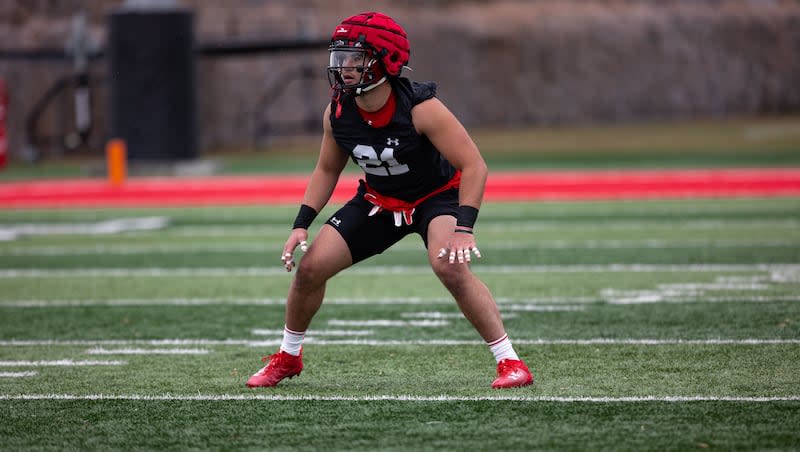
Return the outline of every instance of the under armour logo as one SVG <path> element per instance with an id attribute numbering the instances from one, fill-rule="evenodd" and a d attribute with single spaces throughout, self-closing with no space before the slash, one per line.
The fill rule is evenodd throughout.
<path id="1" fill-rule="evenodd" d="M 347 29 L 343 27 L 339 27 L 336 31 L 338 33 L 347 33 L 348 30 Z"/>
<path id="2" fill-rule="evenodd" d="M 387 145 L 391 145 L 398 146 L 399 144 L 399 139 L 397 138 L 387 138 Z"/>
<path id="3" fill-rule="evenodd" d="M 334 225 L 338 227 L 341 223 L 341 220 L 337 218 L 335 217 L 336 216 L 332 217 L 330 221 Z"/>

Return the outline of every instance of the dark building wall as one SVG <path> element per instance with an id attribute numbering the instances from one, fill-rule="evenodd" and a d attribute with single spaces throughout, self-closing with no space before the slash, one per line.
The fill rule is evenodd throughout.
<path id="1" fill-rule="evenodd" d="M 791 113 L 800 111 L 800 1 L 785 0 L 630 0 L 362 1 L 189 0 L 176 2 L 195 11 L 196 41 L 283 39 L 297 37 L 327 37 L 341 18 L 369 9 L 387 12 L 406 28 L 412 41 L 412 78 L 440 82 L 440 96 L 468 126 L 520 126 L 698 118 Z M 272 54 L 246 57 L 202 58 L 197 61 L 197 114 L 200 150 L 267 145 L 271 137 L 320 120 L 329 93 L 325 77 L 326 49 L 313 52 Z M 71 13 L 85 8 L 89 16 L 91 41 L 98 47 L 105 47 L 107 16 L 122 1 L 9 1 L 0 2 L 0 47 L 65 46 L 69 40 Z M 23 116 L 57 77 L 71 72 L 71 62 L 34 62 L 0 60 L 0 73 L 10 87 L 10 133 L 12 153 L 23 145 Z M 91 66 L 95 126 L 91 144 L 99 150 L 107 136 L 109 103 L 107 63 L 95 60 Z M 61 99 L 42 117 L 42 134 L 57 136 L 72 116 L 70 101 Z"/>

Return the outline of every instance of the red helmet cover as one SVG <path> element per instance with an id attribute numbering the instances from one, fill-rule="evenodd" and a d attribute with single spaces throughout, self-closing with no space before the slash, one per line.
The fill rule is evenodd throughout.
<path id="1" fill-rule="evenodd" d="M 387 15 L 377 12 L 364 12 L 344 20 L 336 28 L 331 39 L 331 48 L 343 46 L 352 47 L 356 43 L 360 42 L 363 47 L 372 51 L 377 59 L 382 63 L 387 74 L 393 76 L 399 76 L 403 67 L 408 64 L 410 53 L 410 48 L 406 33 L 403 28 Z"/>

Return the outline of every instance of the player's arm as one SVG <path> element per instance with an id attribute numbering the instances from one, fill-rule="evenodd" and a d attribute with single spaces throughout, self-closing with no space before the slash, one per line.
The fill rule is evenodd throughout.
<path id="1" fill-rule="evenodd" d="M 323 134 L 318 161 L 309 181 L 303 200 L 303 204 L 307 205 L 319 212 L 328 202 L 338 181 L 338 179 L 348 160 L 347 154 L 342 151 L 336 143 L 334 139 L 330 122 L 330 104 L 325 111 L 323 121 Z"/>
<path id="2" fill-rule="evenodd" d="M 470 263 L 470 252 L 480 257 L 472 232 L 482 201 L 488 173 L 488 168 L 476 145 L 458 119 L 435 97 L 419 104 L 412 109 L 412 119 L 418 132 L 427 136 L 432 143 L 451 164 L 462 172 L 459 193 L 459 209 L 455 228 L 445 248 L 440 249 L 439 258 L 449 255 L 449 263 Z"/>
<path id="3" fill-rule="evenodd" d="M 295 264 L 293 257 L 294 251 L 299 244 L 303 252 L 307 250 L 308 228 L 319 213 L 329 200 L 338 181 L 339 177 L 347 162 L 347 156 L 337 145 L 333 136 L 330 121 L 330 105 L 325 110 L 323 121 L 323 133 L 318 160 L 309 180 L 300 209 L 293 225 L 292 231 L 284 246 L 281 259 L 287 271 L 291 271 Z"/>
<path id="4" fill-rule="evenodd" d="M 483 199 L 483 195 L 488 173 L 488 168 L 476 145 L 460 122 L 440 100 L 433 98 L 419 104 L 412 109 L 412 117 L 416 128 L 419 133 L 426 135 L 440 152 L 453 166 L 462 171 L 459 199 L 459 205 L 479 209 Z"/>

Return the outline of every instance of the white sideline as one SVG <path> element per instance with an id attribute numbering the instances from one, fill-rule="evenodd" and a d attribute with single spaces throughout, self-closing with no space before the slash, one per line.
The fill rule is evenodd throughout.
<path id="1" fill-rule="evenodd" d="M 535 345 L 539 346 L 558 345 L 579 345 L 583 346 L 606 345 L 655 346 L 670 345 L 800 345 L 800 339 L 757 339 L 753 338 L 735 339 L 615 339 L 605 338 L 575 339 L 525 339 L 515 338 L 512 342 L 516 345 Z M 8 347 L 65 346 L 206 346 L 240 346 L 255 347 L 280 345 L 280 339 L 267 341 L 244 339 L 227 339 L 223 340 L 205 339 L 165 339 L 143 340 L 15 340 L 0 340 L 0 346 Z M 357 345 L 364 346 L 406 346 L 410 345 L 427 346 L 458 346 L 475 345 L 486 346 L 482 340 L 378 340 L 356 339 L 326 340 L 307 337 L 305 343 L 321 346 Z"/>
<path id="2" fill-rule="evenodd" d="M 800 395 L 756 397 L 714 396 L 652 396 L 630 397 L 580 397 L 516 396 L 512 395 L 500 396 L 449 396 L 445 395 L 431 396 L 395 395 L 353 396 L 336 396 L 306 395 L 300 396 L 253 393 L 254 394 L 186 395 L 94 394 L 81 395 L 73 394 L 0 394 L 0 400 L 79 400 L 96 401 L 113 400 L 148 401 L 269 401 L 301 401 L 362 402 L 385 401 L 408 402 L 462 402 L 485 401 L 539 402 L 574 403 L 636 403 L 659 402 L 675 403 L 692 402 L 739 402 L 752 403 L 775 402 L 800 402 Z"/>

